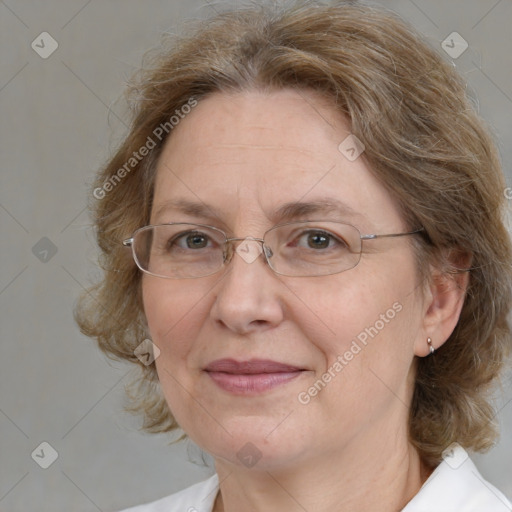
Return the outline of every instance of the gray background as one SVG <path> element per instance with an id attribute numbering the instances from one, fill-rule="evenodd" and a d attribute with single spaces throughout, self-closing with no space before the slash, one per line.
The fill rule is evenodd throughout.
<path id="1" fill-rule="evenodd" d="M 198 0 L 49 0 L 42 2 L 8 0 L 0 2 L 1 73 L 0 78 L 0 144 L 2 172 L 0 202 L 2 257 L 0 283 L 2 354 L 0 361 L 0 511 L 109 511 L 161 497 L 206 477 L 212 471 L 201 466 L 200 450 L 185 444 L 169 446 L 169 436 L 140 434 L 138 420 L 123 412 L 123 388 L 130 378 L 128 366 L 106 360 L 93 341 L 82 336 L 73 322 L 72 309 L 79 292 L 99 275 L 94 265 L 96 254 L 86 208 L 93 171 L 109 156 L 112 145 L 123 133 L 124 110 L 118 100 L 126 79 L 139 67 L 144 51 L 158 43 L 161 32 L 181 29 L 184 20 L 207 17 L 219 6 Z M 454 30 L 470 44 L 467 51 L 453 62 L 465 76 L 482 116 L 492 125 L 500 148 L 510 187 L 512 183 L 512 70 L 512 0 L 381 0 L 409 20 L 437 47 Z M 473 457 L 484 476 L 512 497 L 512 384 L 508 377 L 502 396 L 497 399 L 503 432 L 500 444 L 487 455 Z M 59 456 L 48 469 L 42 469 L 30 456 L 42 441 L 49 442 Z M 45 30 L 60 44 L 50 58 L 42 59 L 30 45 Z"/>

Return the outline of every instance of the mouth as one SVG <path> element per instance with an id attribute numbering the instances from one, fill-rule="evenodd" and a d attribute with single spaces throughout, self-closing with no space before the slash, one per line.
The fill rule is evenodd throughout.
<path id="1" fill-rule="evenodd" d="M 300 376 L 306 369 L 291 365 L 269 360 L 259 360 L 255 359 L 246 361 L 238 361 L 231 359 L 219 359 L 207 365 L 204 370 L 217 386 L 224 390 L 237 395 L 250 395 L 259 394 L 283 385 Z"/>

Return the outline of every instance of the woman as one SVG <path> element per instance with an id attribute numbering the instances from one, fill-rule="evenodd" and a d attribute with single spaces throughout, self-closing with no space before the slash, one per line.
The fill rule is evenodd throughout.
<path id="1" fill-rule="evenodd" d="M 77 315 L 81 327 L 108 354 L 135 362 L 143 371 L 134 408 L 143 412 L 148 431 L 163 432 L 179 428 L 215 459 L 216 476 L 178 494 L 129 510 L 142 511 L 436 511 L 510 511 L 510 502 L 479 474 L 464 449 L 481 451 L 491 446 L 495 434 L 488 394 L 509 352 L 511 336 L 506 317 L 511 305 L 511 245 L 502 221 L 505 186 L 495 147 L 465 95 L 463 83 L 450 66 L 397 17 L 380 9 L 341 3 L 335 6 L 308 1 L 279 8 L 253 8 L 225 13 L 203 23 L 194 34 L 159 52 L 131 90 L 136 94 L 132 128 L 118 152 L 99 175 L 95 190 L 95 218 L 106 278 L 82 300 Z"/>

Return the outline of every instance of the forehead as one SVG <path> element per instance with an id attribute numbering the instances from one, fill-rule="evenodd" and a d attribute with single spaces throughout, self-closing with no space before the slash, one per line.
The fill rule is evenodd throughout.
<path id="1" fill-rule="evenodd" d="M 351 135 L 349 125 L 329 101 L 315 92 L 307 91 L 283 90 L 275 92 L 263 92 L 255 91 L 226 94 L 217 93 L 202 100 L 175 128 L 168 139 L 158 163 L 152 218 L 152 222 L 173 222 L 171 207 L 179 203 L 197 203 L 196 213 L 200 211 L 199 204 L 208 205 L 220 219 L 231 224 L 260 218 L 270 223 L 278 221 L 275 212 L 287 210 L 285 203 L 322 202 L 339 203 L 374 226 L 398 226 L 401 222 L 398 211 L 390 195 L 372 174 L 361 156 L 351 162 L 338 147 Z"/>

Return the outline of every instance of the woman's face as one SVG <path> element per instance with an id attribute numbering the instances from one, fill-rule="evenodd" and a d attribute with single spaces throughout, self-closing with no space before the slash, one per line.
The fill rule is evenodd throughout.
<path id="1" fill-rule="evenodd" d="M 366 240 L 360 263 L 349 271 L 320 277 L 287 277 L 273 273 L 261 254 L 255 261 L 235 253 L 229 265 L 217 274 L 193 279 L 168 279 L 143 275 L 143 300 L 151 337 L 160 350 L 156 365 L 162 388 L 173 415 L 190 438 L 218 459 L 247 467 L 276 468 L 325 457 L 350 454 L 353 447 L 383 438 L 394 439 L 405 433 L 414 377 L 413 362 L 416 344 L 425 339 L 421 323 L 423 309 L 415 261 L 409 237 Z M 266 231 L 283 220 L 274 214 L 286 203 L 339 202 L 344 208 L 294 218 L 345 222 L 356 226 L 362 234 L 397 233 L 408 230 L 388 192 L 371 174 L 362 155 L 355 159 L 349 140 L 339 147 L 350 133 L 348 125 L 327 101 L 313 92 L 285 90 L 271 93 L 251 92 L 212 95 L 201 102 L 174 128 L 158 164 L 151 224 L 182 222 L 212 225 L 227 232 L 228 237 L 262 237 Z M 170 204 L 179 201 L 194 202 L 206 212 L 181 211 Z"/>

